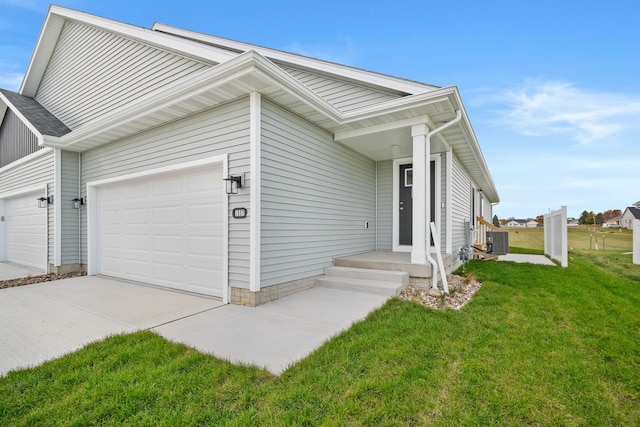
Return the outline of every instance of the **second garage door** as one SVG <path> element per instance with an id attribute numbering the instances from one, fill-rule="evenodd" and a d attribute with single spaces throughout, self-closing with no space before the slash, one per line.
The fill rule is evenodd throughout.
<path id="1" fill-rule="evenodd" d="M 223 296 L 223 211 L 222 166 L 209 165 L 205 167 L 99 186 L 97 192 L 98 273 L 106 275 L 219 297 Z"/>

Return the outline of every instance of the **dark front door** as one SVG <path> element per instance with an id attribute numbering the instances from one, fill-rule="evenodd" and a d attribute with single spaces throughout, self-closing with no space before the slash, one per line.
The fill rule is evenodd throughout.
<path id="1" fill-rule="evenodd" d="M 413 173 L 412 164 L 405 164 L 399 166 L 399 220 L 399 245 L 412 245 L 412 201 Z M 435 161 L 430 161 L 430 194 L 431 192 L 430 209 L 431 221 L 435 221 L 435 181 L 436 177 L 435 170 Z M 431 239 L 431 245 L 433 245 L 433 239 Z"/>
<path id="2" fill-rule="evenodd" d="M 412 164 L 405 164 L 399 166 L 399 221 L 399 245 L 412 245 L 412 196 L 413 174 Z"/>

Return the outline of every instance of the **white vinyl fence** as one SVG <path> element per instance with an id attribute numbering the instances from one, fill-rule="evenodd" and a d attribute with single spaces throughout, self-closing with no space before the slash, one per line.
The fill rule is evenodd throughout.
<path id="1" fill-rule="evenodd" d="M 544 215 L 544 250 L 545 254 L 558 261 L 562 267 L 568 267 L 568 253 L 567 230 L 567 206 L 562 206 L 560 210 L 552 211 Z"/>
<path id="2" fill-rule="evenodd" d="M 640 219 L 634 219 L 633 224 L 633 264 L 640 264 Z"/>

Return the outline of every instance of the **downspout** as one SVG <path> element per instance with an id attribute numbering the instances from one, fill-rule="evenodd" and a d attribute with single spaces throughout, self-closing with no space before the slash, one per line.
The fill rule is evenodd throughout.
<path id="1" fill-rule="evenodd" d="M 427 233 L 426 240 L 426 245 L 427 249 L 426 254 L 427 261 L 432 267 L 432 288 L 437 290 L 438 264 L 431 256 L 430 246 L 430 233 Z M 459 122 L 462 117 L 462 112 L 459 108 L 456 112 L 456 117 L 452 120 L 430 131 L 426 136 L 426 141 L 427 147 L 431 147 L 430 142 L 432 136 L 442 131 Z M 427 215 L 430 215 L 430 209 L 431 197 L 427 197 L 425 210 L 426 208 Z M 425 155 L 425 161 L 430 167 L 430 154 L 428 151 Z M 430 224 L 427 225 L 426 229 L 430 231 Z M 430 186 L 426 186 L 426 190 L 430 190 Z M 433 218 L 429 218 L 430 223 Z M 430 174 L 426 175 L 430 177 Z M 445 274 L 443 271 L 441 274 Z"/>
<path id="2" fill-rule="evenodd" d="M 78 257 L 79 269 L 82 265 L 82 204 L 78 210 Z M 82 199 L 82 178 L 81 174 L 82 158 L 80 151 L 78 154 L 78 197 Z M 86 201 L 86 195 L 85 198 Z"/>

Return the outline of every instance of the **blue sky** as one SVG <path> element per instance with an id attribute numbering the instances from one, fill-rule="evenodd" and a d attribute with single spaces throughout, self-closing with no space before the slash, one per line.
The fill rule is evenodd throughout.
<path id="1" fill-rule="evenodd" d="M 640 0 L 590 1 L 557 0 L 519 1 L 438 1 L 370 2 L 325 0 L 300 8 L 304 2 L 282 1 L 183 1 L 59 0 L 58 5 L 149 28 L 157 22 L 324 59 L 440 86 L 457 85 L 502 200 L 493 210 L 500 217 L 528 218 L 567 205 L 569 216 L 578 216 L 584 210 L 623 209 L 640 199 Z M 0 87 L 17 90 L 26 69 L 49 5 L 41 0 L 0 0 Z"/>

